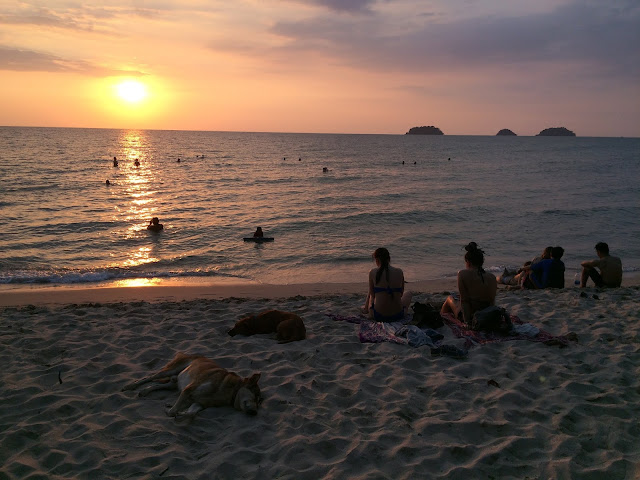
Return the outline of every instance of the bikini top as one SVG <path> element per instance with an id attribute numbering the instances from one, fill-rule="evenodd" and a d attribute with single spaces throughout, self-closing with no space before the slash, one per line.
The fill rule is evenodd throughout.
<path id="1" fill-rule="evenodd" d="M 404 288 L 400 287 L 392 288 L 388 286 L 386 287 L 374 287 L 374 293 L 386 292 L 390 295 L 393 295 L 394 292 L 397 292 L 402 293 Z"/>

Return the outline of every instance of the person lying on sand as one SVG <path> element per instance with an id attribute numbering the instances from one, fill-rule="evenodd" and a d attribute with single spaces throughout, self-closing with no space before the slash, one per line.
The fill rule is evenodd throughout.
<path id="1" fill-rule="evenodd" d="M 466 268 L 458 272 L 457 279 L 459 298 L 453 294 L 446 299 L 441 309 L 441 313 L 452 313 L 458 318 L 462 317 L 463 321 L 470 325 L 475 312 L 495 304 L 495 300 L 497 289 L 497 281 L 495 276 L 484 271 L 482 267 L 484 260 L 484 253 L 475 242 L 470 242 L 465 248 L 466 252 L 464 258 Z"/>
<path id="2" fill-rule="evenodd" d="M 385 322 L 399 321 L 403 319 L 408 310 L 411 300 L 411 292 L 405 292 L 405 284 L 403 272 L 400 268 L 392 267 L 390 263 L 390 254 L 386 248 L 377 248 L 372 255 L 377 267 L 370 270 L 368 279 L 369 283 L 368 294 L 362 312 L 369 315 L 373 320 Z"/>

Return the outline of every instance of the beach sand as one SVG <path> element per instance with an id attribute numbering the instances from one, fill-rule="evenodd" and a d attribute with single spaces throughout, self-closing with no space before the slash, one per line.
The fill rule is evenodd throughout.
<path id="1" fill-rule="evenodd" d="M 354 316 L 364 301 L 365 284 L 286 286 L 245 285 L 72 289 L 19 289 L 0 292 L 0 347 L 2 406 L 0 410 L 0 479 L 119 479 L 142 478 L 183 479 L 477 479 L 640 479 L 640 290 L 636 282 L 620 288 L 498 292 L 497 303 L 527 322 L 558 336 L 574 332 L 579 340 L 563 348 L 525 340 L 475 345 L 464 359 L 432 355 L 430 348 L 388 343 L 360 343 L 357 324 L 333 320 L 328 314 Z M 178 422 L 166 415 L 166 405 L 178 399 L 175 392 L 156 392 L 143 399 L 121 387 L 160 368 L 178 352 L 203 354 L 244 377 L 261 371 L 260 385 L 264 399 L 257 416 L 250 417 L 229 407 L 205 409 L 191 422 Z M 227 331 L 241 316 L 271 308 L 292 311 L 304 317 L 308 339 L 280 345 L 269 335 L 228 337 Z M 455 286 L 453 280 L 410 285 L 415 301 L 440 303 Z M 446 326 L 439 329 L 446 344 L 461 346 L 465 343 Z"/>

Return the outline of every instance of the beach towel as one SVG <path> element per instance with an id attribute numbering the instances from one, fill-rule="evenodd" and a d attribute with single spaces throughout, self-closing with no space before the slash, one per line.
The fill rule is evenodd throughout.
<path id="1" fill-rule="evenodd" d="M 474 346 L 488 343 L 501 342 L 515 340 L 527 340 L 535 342 L 541 342 L 553 345 L 560 345 L 561 347 L 569 345 L 569 338 L 566 336 L 555 336 L 550 333 L 532 325 L 521 321 L 516 315 L 510 315 L 513 328 L 510 333 L 504 335 L 493 332 L 476 331 L 471 329 L 468 325 L 456 318 L 450 313 L 442 314 L 445 325 L 449 326 L 456 337 L 465 339 L 464 347 L 468 349 Z"/>
<path id="2" fill-rule="evenodd" d="M 456 358 L 465 358 L 468 350 L 459 348 L 453 345 L 444 345 L 440 342 L 445 336 L 431 328 L 420 328 L 415 325 L 411 325 L 412 315 L 407 315 L 404 320 L 397 322 L 375 322 L 364 316 L 345 316 L 333 314 L 326 314 L 335 321 L 342 321 L 350 323 L 359 324 L 358 336 L 361 343 L 375 343 L 388 342 L 415 347 L 429 346 L 433 355 L 444 355 Z"/>

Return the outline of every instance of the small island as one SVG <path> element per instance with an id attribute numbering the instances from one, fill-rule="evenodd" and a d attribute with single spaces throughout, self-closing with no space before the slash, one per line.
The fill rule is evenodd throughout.
<path id="1" fill-rule="evenodd" d="M 495 135 L 500 136 L 516 136 L 518 135 L 509 129 L 502 129 Z"/>
<path id="2" fill-rule="evenodd" d="M 414 127 L 409 130 L 405 135 L 444 135 L 444 133 L 438 128 L 434 126 L 422 126 L 418 127 Z"/>
<path id="3" fill-rule="evenodd" d="M 551 128 L 547 128 L 541 131 L 537 136 L 577 136 L 573 131 L 569 130 L 564 127 L 553 127 Z"/>

